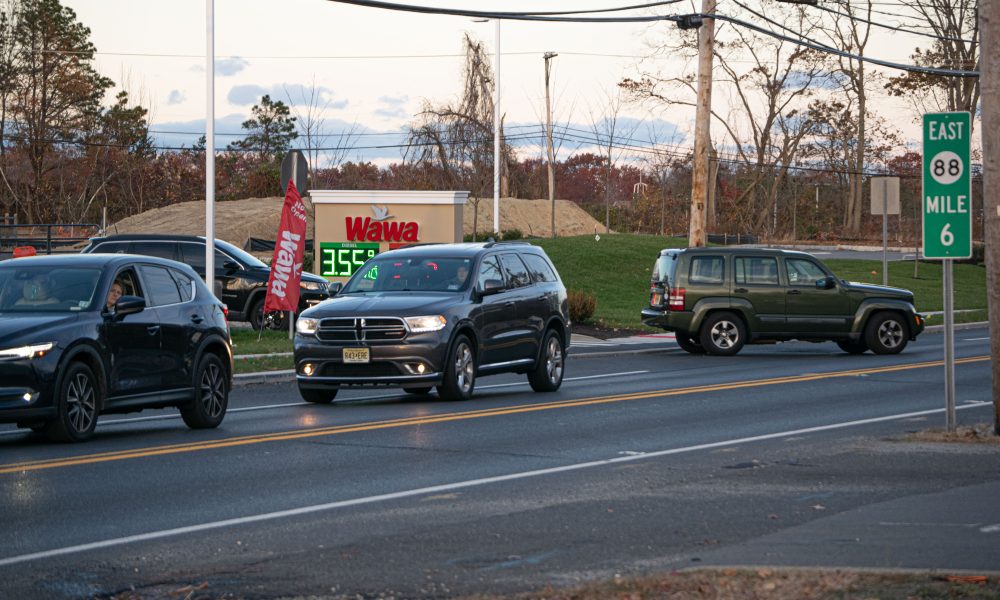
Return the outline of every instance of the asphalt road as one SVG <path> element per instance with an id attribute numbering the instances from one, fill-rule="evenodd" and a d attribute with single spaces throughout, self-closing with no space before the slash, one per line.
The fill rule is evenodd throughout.
<path id="1" fill-rule="evenodd" d="M 155 598 L 188 585 L 207 584 L 205 592 L 258 596 L 325 594 L 442 597 L 479 592 L 509 593 L 600 578 L 714 564 L 790 565 L 1000 571 L 1000 446 L 900 442 L 906 432 L 944 425 L 941 335 L 926 334 L 899 356 L 846 355 L 831 344 L 793 343 L 748 347 L 736 358 L 689 356 L 669 342 L 628 347 L 582 346 L 568 362 L 565 385 L 554 394 L 533 394 L 522 376 L 482 378 L 471 402 L 451 403 L 389 391 L 342 391 L 335 406 L 313 406 L 300 401 L 292 383 L 246 386 L 234 390 L 227 419 L 217 431 L 188 431 L 173 410 L 102 418 L 95 439 L 83 445 L 53 445 L 30 433 L 0 428 L 0 597 L 79 598 L 134 589 Z M 959 424 L 992 419 L 987 331 L 957 331 Z"/>

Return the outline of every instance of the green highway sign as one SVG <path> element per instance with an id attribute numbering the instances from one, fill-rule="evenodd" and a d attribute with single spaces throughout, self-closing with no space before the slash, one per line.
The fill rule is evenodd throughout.
<path id="1" fill-rule="evenodd" d="M 970 258 L 972 254 L 972 219 L 970 166 L 971 116 L 969 112 L 926 113 L 923 117 L 923 181 L 922 198 L 923 222 L 923 253 L 925 258 L 938 259 Z"/>

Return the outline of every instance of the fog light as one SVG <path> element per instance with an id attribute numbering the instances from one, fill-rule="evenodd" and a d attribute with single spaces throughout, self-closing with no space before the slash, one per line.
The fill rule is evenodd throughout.
<path id="1" fill-rule="evenodd" d="M 312 376 L 315 371 L 314 365 L 310 363 L 306 363 L 302 368 L 303 374 L 307 376 Z"/>
<path id="2" fill-rule="evenodd" d="M 424 364 L 418 364 L 417 368 L 416 369 L 418 373 L 418 374 L 422 374 L 425 372 L 426 368 Z"/>
<path id="3" fill-rule="evenodd" d="M 22 397 L 24 401 L 30 403 L 33 399 L 33 395 L 30 393 L 24 393 Z"/>

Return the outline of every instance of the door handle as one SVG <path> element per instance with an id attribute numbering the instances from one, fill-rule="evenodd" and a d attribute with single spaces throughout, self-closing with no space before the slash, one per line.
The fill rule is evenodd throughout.
<path id="1" fill-rule="evenodd" d="M 149 325 L 151 326 L 147 326 L 147 333 L 151 335 L 153 335 L 157 334 L 160 330 L 160 326 L 158 325 Z"/>
<path id="2" fill-rule="evenodd" d="M 736 288 L 735 290 L 734 288 L 734 293 L 739 293 L 743 294 L 748 293 L 748 290 L 745 288 Z"/>
<path id="3" fill-rule="evenodd" d="M 801 294 L 800 290 L 794 289 L 793 289 L 786 292 L 790 295 L 797 295 Z"/>
<path id="4" fill-rule="evenodd" d="M 200 316 L 196 314 L 191 316 L 191 321 L 196 324 L 200 324 L 204 321 L 203 317 Z"/>

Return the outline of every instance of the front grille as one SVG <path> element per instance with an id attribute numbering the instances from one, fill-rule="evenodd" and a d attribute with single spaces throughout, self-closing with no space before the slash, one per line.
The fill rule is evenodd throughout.
<path id="1" fill-rule="evenodd" d="M 379 363 L 360 364 L 340 363 L 327 363 L 322 370 L 321 376 L 336 377 L 387 377 L 398 376 L 402 374 L 395 364 L 389 363 L 381 362 Z"/>
<path id="2" fill-rule="evenodd" d="M 337 317 L 321 319 L 316 335 L 320 341 L 329 342 L 357 342 L 366 341 L 371 342 L 403 340 L 407 332 L 404 321 L 397 317 Z"/>

